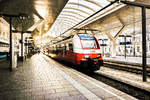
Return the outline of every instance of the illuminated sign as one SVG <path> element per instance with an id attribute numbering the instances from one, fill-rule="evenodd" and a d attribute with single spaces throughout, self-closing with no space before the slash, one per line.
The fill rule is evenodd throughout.
<path id="1" fill-rule="evenodd" d="M 78 36 L 79 36 L 81 40 L 94 40 L 94 37 L 92 35 L 85 33 L 79 33 Z"/>

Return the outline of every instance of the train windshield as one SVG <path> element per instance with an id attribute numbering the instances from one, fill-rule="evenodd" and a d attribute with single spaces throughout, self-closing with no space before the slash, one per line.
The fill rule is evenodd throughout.
<path id="1" fill-rule="evenodd" d="M 78 34 L 80 38 L 83 48 L 97 48 L 97 45 L 95 39 L 92 35 L 88 34 L 83 34 L 85 33 L 81 34 Z"/>

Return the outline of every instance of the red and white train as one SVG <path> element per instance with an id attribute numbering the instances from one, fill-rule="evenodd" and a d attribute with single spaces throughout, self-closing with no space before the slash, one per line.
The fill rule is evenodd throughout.
<path id="1" fill-rule="evenodd" d="M 97 40 L 93 35 L 85 33 L 79 33 L 73 36 L 74 37 L 69 37 L 65 39 L 54 44 L 48 51 L 49 56 L 52 56 L 50 57 L 62 60 L 73 63 L 73 64 L 80 65 L 79 67 L 85 68 L 86 70 L 91 71 L 95 71 L 100 69 L 100 65 L 101 66 L 103 65 L 103 61 L 102 54 L 100 48 L 100 46 Z"/>

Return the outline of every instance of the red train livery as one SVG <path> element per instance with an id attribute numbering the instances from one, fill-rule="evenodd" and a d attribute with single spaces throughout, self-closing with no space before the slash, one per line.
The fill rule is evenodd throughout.
<path id="1" fill-rule="evenodd" d="M 103 61 L 102 54 L 100 48 L 100 46 L 97 40 L 93 35 L 85 33 L 79 33 L 71 37 L 69 37 L 63 40 L 56 43 L 51 47 L 49 51 L 49 55 L 53 58 L 54 58 L 62 60 L 73 63 L 73 64 L 80 65 L 79 67 L 84 68 L 89 71 L 95 71 L 100 69 L 101 68 L 99 67 L 103 65 Z"/>

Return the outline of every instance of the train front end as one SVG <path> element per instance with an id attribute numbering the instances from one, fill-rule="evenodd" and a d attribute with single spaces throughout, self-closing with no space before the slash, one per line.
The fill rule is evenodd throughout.
<path id="1" fill-rule="evenodd" d="M 99 70 L 101 65 L 102 67 L 103 65 L 103 61 L 102 54 L 100 48 L 100 46 L 96 38 L 92 35 L 85 33 L 80 33 L 76 35 L 73 38 L 74 53 L 76 54 L 76 64 L 80 65 L 83 67 L 81 68 L 86 68 L 86 70 L 93 71 Z"/>

